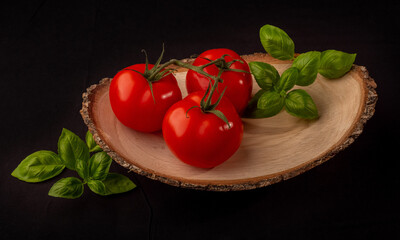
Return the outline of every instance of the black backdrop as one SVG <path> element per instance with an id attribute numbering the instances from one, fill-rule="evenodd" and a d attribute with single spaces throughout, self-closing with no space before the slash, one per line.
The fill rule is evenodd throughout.
<path id="1" fill-rule="evenodd" d="M 399 159 L 395 148 L 399 146 L 399 129 L 395 115 L 399 109 L 396 91 L 399 91 L 398 56 L 399 4 L 394 2 L 376 1 L 319 2 L 275 3 L 268 1 L 209 2 L 205 1 L 91 1 L 11 1 L 0 8 L 0 82 L 1 96 L 0 226 L 0 239 L 102 239 L 114 237 L 128 239 L 373 239 L 380 239 L 391 234 L 400 237 L 399 196 Z M 44 149 L 57 151 L 57 141 L 63 127 L 83 137 L 87 129 L 79 113 L 83 92 L 104 77 L 111 77 L 121 68 L 144 60 L 141 49 L 146 49 L 152 62 L 156 61 L 163 42 L 166 46 L 165 59 L 184 58 L 211 48 L 224 47 L 245 54 L 263 51 L 258 34 L 259 28 L 266 23 L 282 27 L 294 40 L 297 52 L 332 49 L 358 53 L 356 64 L 366 66 L 378 85 L 377 90 L 379 97 L 374 117 L 369 121 L 360 137 L 349 147 L 327 162 L 299 176 L 265 188 L 240 192 L 207 192 L 173 187 L 127 171 L 114 162 L 110 170 L 130 177 L 139 186 L 131 192 L 108 197 L 97 196 L 87 188 L 81 198 L 74 200 L 59 199 L 47 196 L 49 189 L 59 177 L 42 183 L 30 184 L 18 180 L 10 175 L 22 159 L 35 151 Z M 60 177 L 75 176 L 72 171 L 64 171 Z"/>

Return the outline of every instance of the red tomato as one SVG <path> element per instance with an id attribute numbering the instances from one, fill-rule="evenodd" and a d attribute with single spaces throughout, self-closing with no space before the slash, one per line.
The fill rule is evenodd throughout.
<path id="1" fill-rule="evenodd" d="M 155 102 L 154 102 L 148 82 L 144 76 L 134 71 L 126 69 L 132 69 L 142 73 L 145 71 L 145 64 L 137 64 L 126 68 L 123 70 L 117 73 L 111 82 L 109 90 L 109 96 L 112 109 L 119 121 L 128 127 L 141 132 L 152 132 L 161 130 L 163 117 L 170 106 L 183 98 L 175 77 L 171 74 L 165 76 L 158 81 L 152 82 L 152 86 Z M 149 64 L 147 68 L 151 69 L 154 65 Z"/>
<path id="2" fill-rule="evenodd" d="M 190 94 L 181 101 L 174 104 L 167 112 L 163 121 L 163 136 L 167 145 L 177 158 L 184 162 L 193 166 L 204 168 L 212 168 L 222 163 L 232 156 L 238 149 L 241 143 L 243 134 L 243 125 L 241 120 L 234 107 L 227 98 L 223 97 L 216 109 L 222 112 L 228 120 L 230 127 L 223 120 L 212 113 L 204 113 L 199 107 L 193 108 L 188 111 L 188 109 L 194 106 L 200 106 L 200 102 L 206 91 L 198 91 Z M 213 100 L 216 101 L 216 95 L 213 93 Z"/>
<path id="3" fill-rule="evenodd" d="M 220 93 L 227 87 L 225 95 L 233 104 L 240 116 L 242 114 L 248 103 L 251 97 L 252 87 L 253 83 L 248 64 L 235 52 L 229 49 L 219 48 L 221 49 L 213 49 L 205 51 L 197 57 L 193 63 L 194 66 L 201 66 L 211 61 L 208 60 L 215 60 L 226 54 L 230 55 L 224 58 L 227 63 L 235 59 L 243 61 L 243 63 L 235 62 L 229 68 L 243 70 L 249 72 L 247 73 L 230 71 L 226 71 L 222 73 L 221 77 L 224 81 L 218 85 L 218 92 Z M 206 90 L 209 84 L 209 79 L 203 75 L 199 74 L 192 70 L 189 70 L 186 77 L 186 85 L 188 93 L 202 90 Z M 204 71 L 211 75 L 217 76 L 219 71 L 218 67 L 215 65 L 211 65 L 203 69 Z"/>

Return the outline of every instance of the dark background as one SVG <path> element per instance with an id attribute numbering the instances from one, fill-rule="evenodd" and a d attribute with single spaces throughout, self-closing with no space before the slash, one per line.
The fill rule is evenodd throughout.
<path id="1" fill-rule="evenodd" d="M 398 58 L 399 4 L 394 1 L 300 2 L 289 4 L 267 1 L 210 2 L 204 1 L 93 1 L 10 1 L 0 7 L 0 69 L 1 109 L 0 214 L 0 239 L 104 239 L 108 238 L 141 239 L 383 239 L 400 237 L 399 185 L 399 127 L 396 113 L 399 109 L 398 93 L 399 89 Z M 177 188 L 131 173 L 114 162 L 110 170 L 128 176 L 139 186 L 131 192 L 108 197 L 95 196 L 86 186 L 82 197 L 73 201 L 47 196 L 49 188 L 61 177 L 76 176 L 74 172 L 67 170 L 57 177 L 42 183 L 31 184 L 20 181 L 9 175 L 27 155 L 39 150 L 57 151 L 57 141 L 63 127 L 83 137 L 87 129 L 79 113 L 83 92 L 104 77 L 111 77 L 123 67 L 145 61 L 140 49 L 146 49 L 152 62 L 156 60 L 164 42 L 166 46 L 165 59 L 175 58 L 182 59 L 211 48 L 226 47 L 245 54 L 264 51 L 259 41 L 258 31 L 266 23 L 283 28 L 296 43 L 296 52 L 332 49 L 358 54 L 355 64 L 366 66 L 378 85 L 377 90 L 379 97 L 374 117 L 368 121 L 361 136 L 349 147 L 327 162 L 299 176 L 277 184 L 259 189 L 239 192 L 208 192 Z"/>

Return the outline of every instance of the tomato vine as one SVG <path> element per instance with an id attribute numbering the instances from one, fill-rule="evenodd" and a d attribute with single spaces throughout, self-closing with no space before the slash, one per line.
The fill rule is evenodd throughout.
<path id="1" fill-rule="evenodd" d="M 173 73 L 174 69 L 168 69 L 169 66 L 173 65 L 192 70 L 207 77 L 210 81 L 209 85 L 200 103 L 200 106 L 195 106 L 191 107 L 188 111 L 194 108 L 198 107 L 205 113 L 211 113 L 222 119 L 225 123 L 229 124 L 228 120 L 222 112 L 216 109 L 223 96 L 225 92 L 226 88 L 223 90 L 218 99 L 215 103 L 211 103 L 211 100 L 214 93 L 218 86 L 218 84 L 223 82 L 221 76 L 223 72 L 227 71 L 248 73 L 250 73 L 244 70 L 231 68 L 231 65 L 236 62 L 244 63 L 239 59 L 234 59 L 228 62 L 224 59 L 230 54 L 224 54 L 219 58 L 212 60 L 206 58 L 209 62 L 205 64 L 200 66 L 196 66 L 176 59 L 171 59 L 165 63 L 161 64 L 165 49 L 163 43 L 162 50 L 160 56 L 154 65 L 153 68 L 149 69 L 148 57 L 146 51 L 142 50 L 145 55 L 145 69 L 144 74 L 136 70 L 127 68 L 123 70 L 129 70 L 134 71 L 142 75 L 148 82 L 154 103 L 156 105 L 152 84 L 158 81 L 162 78 L 172 73 Z M 218 75 L 212 75 L 203 70 L 210 65 L 215 65 L 219 70 Z M 214 81 L 213 85 L 211 80 L 215 80 Z"/>

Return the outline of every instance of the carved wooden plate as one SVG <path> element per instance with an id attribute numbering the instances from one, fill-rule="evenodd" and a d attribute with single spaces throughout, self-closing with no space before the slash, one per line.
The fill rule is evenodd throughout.
<path id="1" fill-rule="evenodd" d="M 83 103 L 81 113 L 85 123 L 94 137 L 96 142 L 119 164 L 137 173 L 168 184 L 181 187 L 217 191 L 245 190 L 266 186 L 296 176 L 330 159 L 337 153 L 347 147 L 360 135 L 367 120 L 373 116 L 377 99 L 376 84 L 369 75 L 365 67 L 354 65 L 350 72 L 339 79 L 329 80 L 319 75 L 313 84 L 304 88 L 312 97 L 317 106 L 320 117 L 316 120 L 303 120 L 292 116 L 283 111 L 274 117 L 262 119 L 243 119 L 244 125 L 244 134 L 242 143 L 239 149 L 232 157 L 222 164 L 212 169 L 202 169 L 193 167 L 181 162 L 170 152 L 163 139 L 161 132 L 153 133 L 141 133 L 130 129 L 121 124 L 112 112 L 108 96 L 109 85 L 112 79 L 108 78 L 103 79 L 100 83 L 89 87 L 83 95 Z M 242 57 L 248 62 L 255 61 L 262 61 L 274 65 L 281 73 L 291 65 L 291 61 L 282 61 L 274 59 L 265 54 L 253 54 Z M 184 96 L 186 96 L 185 79 L 186 72 L 179 68 L 175 75 Z M 259 89 L 254 80 L 253 94 Z"/>

